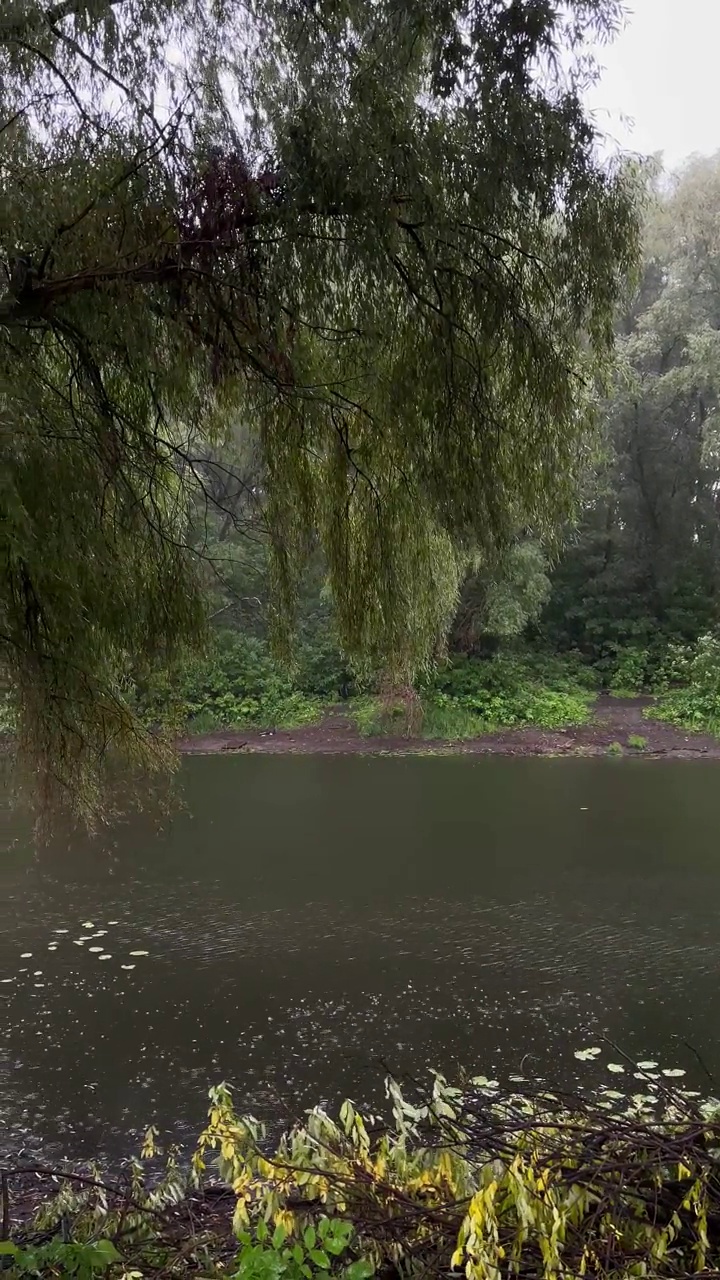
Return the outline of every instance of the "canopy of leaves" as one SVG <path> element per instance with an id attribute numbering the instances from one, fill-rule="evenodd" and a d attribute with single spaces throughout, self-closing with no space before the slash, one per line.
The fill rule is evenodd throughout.
<path id="1" fill-rule="evenodd" d="M 155 746 L 135 724 L 122 696 L 122 676 L 200 642 L 204 630 L 195 547 L 188 547 L 187 520 L 210 444 L 233 422 L 244 422 L 261 462 L 273 563 L 277 640 L 287 642 L 299 568 L 316 536 L 324 549 L 340 639 L 348 653 L 383 662 L 394 679 L 421 667 L 450 621 L 468 553 L 500 546 L 519 526 L 545 532 L 568 510 L 594 375 L 610 350 L 614 307 L 635 251 L 634 198 L 627 174 L 602 167 L 580 98 L 579 72 L 565 71 L 585 36 L 609 34 L 619 17 L 617 0 L 571 0 L 559 14 L 548 0 L 245 0 L 210 5 L 189 0 L 63 0 L 46 10 L 34 0 L 15 0 L 0 16 L 0 250 L 8 276 L 0 307 L 1 523 L 0 643 L 19 712 L 21 742 L 46 782 L 94 804 L 98 766 L 113 743 L 147 757 Z"/>

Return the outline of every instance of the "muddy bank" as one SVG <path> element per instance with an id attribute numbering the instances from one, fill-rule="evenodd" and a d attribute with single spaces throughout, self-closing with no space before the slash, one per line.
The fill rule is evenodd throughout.
<path id="1" fill-rule="evenodd" d="M 363 737 L 352 722 L 340 712 L 329 714 L 320 724 L 285 730 L 250 729 L 219 732 L 184 739 L 178 744 L 182 753 L 212 753 L 237 751 L 260 754 L 294 753 L 299 754 L 425 754 L 438 752 L 475 755 L 496 754 L 519 756 L 595 755 L 620 754 L 653 758 L 720 758 L 720 740 L 709 735 L 689 732 L 645 717 L 642 712 L 654 701 L 648 697 L 621 699 L 602 695 L 596 702 L 591 722 L 582 726 L 552 731 L 527 727 L 493 733 L 462 741 L 447 741 L 399 736 Z M 644 738 L 646 744 L 641 748 L 629 744 L 629 738 Z"/>

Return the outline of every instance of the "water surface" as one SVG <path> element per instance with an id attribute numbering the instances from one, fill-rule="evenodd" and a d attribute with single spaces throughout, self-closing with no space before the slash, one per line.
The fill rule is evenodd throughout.
<path id="1" fill-rule="evenodd" d="M 689 1043 L 720 1076 L 720 767 L 716 762 L 564 759 L 231 756 L 188 758 L 181 778 L 186 806 L 159 835 L 148 818 L 133 818 L 101 843 L 75 837 L 34 853 L 22 818 L 5 812 L 0 875 L 0 1148 L 77 1156 L 126 1154 L 149 1122 L 182 1141 L 201 1125 L 207 1086 L 224 1078 L 235 1084 L 238 1105 L 270 1118 L 290 1115 L 321 1099 L 376 1099 L 385 1068 L 421 1076 L 431 1065 L 452 1073 L 462 1066 L 501 1076 L 520 1071 L 562 1084 L 603 1067 L 576 1063 L 572 1051 L 604 1034 L 632 1056 L 658 1058 L 706 1086 Z"/>

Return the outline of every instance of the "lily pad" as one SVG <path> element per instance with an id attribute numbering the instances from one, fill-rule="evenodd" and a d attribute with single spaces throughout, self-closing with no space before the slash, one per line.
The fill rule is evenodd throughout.
<path id="1" fill-rule="evenodd" d="M 669 1078 L 676 1078 L 683 1077 L 686 1073 L 685 1069 L 675 1068 L 669 1069 L 662 1069 L 662 1075 Z"/>
<path id="2" fill-rule="evenodd" d="M 591 1060 L 600 1055 L 601 1049 L 597 1047 L 588 1048 L 574 1051 L 574 1055 L 576 1059 L 583 1061 Z"/>
<path id="3" fill-rule="evenodd" d="M 625 1069 L 623 1065 L 615 1063 L 608 1063 L 607 1068 L 609 1071 L 617 1074 L 624 1073 Z"/>
<path id="4" fill-rule="evenodd" d="M 82 922 L 82 927 L 86 929 L 94 929 L 95 927 L 93 922 L 91 922 L 85 921 L 87 922 Z"/>
<path id="5" fill-rule="evenodd" d="M 646 1060 L 648 1061 L 641 1061 L 637 1063 L 638 1068 L 644 1071 L 648 1070 L 652 1070 L 658 1067 L 658 1063 L 654 1061 Z"/>
<path id="6" fill-rule="evenodd" d="M 95 946 L 88 947 L 88 951 L 96 953 L 100 953 L 103 951 L 103 947 L 99 945 Z"/>
<path id="7" fill-rule="evenodd" d="M 134 950 L 129 953 L 131 957 L 135 957 L 148 956 L 149 952 L 145 950 Z M 478 1083 L 475 1080 L 474 1083 Z"/>

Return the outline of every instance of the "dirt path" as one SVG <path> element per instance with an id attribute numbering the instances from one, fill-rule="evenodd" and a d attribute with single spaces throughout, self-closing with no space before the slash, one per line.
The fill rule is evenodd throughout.
<path id="1" fill-rule="evenodd" d="M 624 754 L 654 758 L 720 758 L 720 741 L 708 735 L 692 733 L 644 717 L 643 710 L 653 702 L 649 697 L 622 699 L 601 695 L 596 702 L 592 723 L 564 730 L 546 731 L 530 727 L 500 732 L 458 742 L 447 742 L 405 737 L 362 737 L 350 719 L 339 711 L 330 714 L 318 725 L 275 731 L 254 729 L 220 732 L 183 740 L 178 746 L 183 753 L 212 753 L 232 751 L 265 754 L 287 753 L 304 754 L 425 754 L 439 752 L 458 754 L 499 754 L 520 756 L 573 754 L 594 755 L 618 754 L 616 743 Z M 631 747 L 627 742 L 630 737 L 644 738 L 646 745 L 641 749 Z"/>

